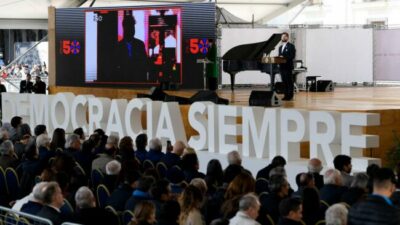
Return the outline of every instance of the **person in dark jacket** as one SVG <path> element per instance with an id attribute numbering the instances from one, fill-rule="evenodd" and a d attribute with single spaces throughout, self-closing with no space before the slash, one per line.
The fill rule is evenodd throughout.
<path id="1" fill-rule="evenodd" d="M 87 186 L 83 186 L 78 189 L 75 195 L 76 209 L 77 209 L 74 215 L 75 222 L 84 225 L 113 224 L 118 224 L 118 219 L 113 215 L 104 209 L 96 207 L 96 201 L 94 196 L 92 192 Z"/>
<path id="2" fill-rule="evenodd" d="M 146 159 L 150 160 L 155 166 L 161 159 L 165 155 L 162 151 L 162 144 L 160 139 L 156 138 L 149 140 L 149 152 L 147 152 L 146 157 Z"/>
<path id="3" fill-rule="evenodd" d="M 112 206 L 115 210 L 120 211 L 124 211 L 127 200 L 131 197 L 135 187 L 137 186 L 137 180 L 139 179 L 140 175 L 140 174 L 136 172 L 131 172 L 133 173 L 126 174 L 126 176 L 123 183 L 119 184 L 119 185 L 111 194 L 106 204 Z"/>
<path id="4" fill-rule="evenodd" d="M 328 205 L 332 205 L 339 202 L 342 196 L 347 190 L 347 188 L 343 186 L 342 179 L 341 175 L 339 171 L 335 169 L 328 169 L 325 173 L 324 177 L 324 181 L 325 185 L 321 188 L 320 193 L 321 200 L 325 201 Z"/>
<path id="5" fill-rule="evenodd" d="M 146 158 L 147 152 L 146 148 L 148 140 L 148 138 L 146 134 L 140 134 L 136 137 L 135 141 L 136 147 L 135 155 L 138 160 L 142 163 Z"/>
<path id="6" fill-rule="evenodd" d="M 392 170 L 387 168 L 380 168 L 376 173 L 374 177 L 373 184 L 373 193 L 367 197 L 365 201 L 356 204 L 349 210 L 348 219 L 348 225 L 362 225 L 366 224 L 373 225 L 381 225 L 379 224 L 391 225 L 400 224 L 400 213 L 399 209 L 395 207 L 390 199 L 390 197 L 395 190 L 395 185 L 396 181 L 395 176 Z"/>
<path id="7" fill-rule="evenodd" d="M 183 153 L 185 148 L 185 144 L 181 141 L 178 141 L 174 144 L 172 152 L 167 152 L 163 158 L 160 161 L 164 163 L 169 168 L 170 168 L 176 165 L 179 166 L 181 166 L 181 157 Z"/>
<path id="8" fill-rule="evenodd" d="M 36 76 L 35 83 L 33 86 L 32 91 L 36 94 L 46 94 L 46 83 L 42 81 L 40 76 Z"/>
<path id="9" fill-rule="evenodd" d="M 323 168 L 322 163 L 318 158 L 311 158 L 308 164 L 308 172 L 311 173 L 314 178 L 314 180 L 315 186 L 319 189 L 320 189 L 324 186 L 323 177 L 320 173 L 321 172 Z"/>
<path id="10" fill-rule="evenodd" d="M 134 210 L 136 205 L 142 201 L 151 200 L 151 196 L 149 192 L 151 187 L 154 182 L 154 178 L 150 177 L 141 177 L 138 182 L 137 189 L 133 191 L 133 192 L 131 196 L 126 203 L 125 208 L 125 210 Z"/>
<path id="11" fill-rule="evenodd" d="M 31 81 L 31 75 L 29 74 L 26 75 L 26 80 L 22 80 L 20 83 L 20 93 L 32 93 L 33 85 L 33 83 Z"/>
<path id="12" fill-rule="evenodd" d="M 281 156 L 278 156 L 274 157 L 269 165 L 259 171 L 258 172 L 256 178 L 257 179 L 262 178 L 269 179 L 269 174 L 272 169 L 278 167 L 284 167 L 286 164 L 286 160 Z"/>
<path id="13" fill-rule="evenodd" d="M 292 72 L 294 68 L 293 60 L 294 60 L 296 54 L 296 50 L 294 45 L 293 44 L 289 42 L 289 35 L 287 32 L 283 32 L 285 33 L 282 33 L 282 44 L 279 48 L 279 56 L 284 58 L 287 62 L 279 65 L 281 77 L 285 88 L 284 98 L 282 100 L 286 101 L 290 100 L 289 101 L 293 99 L 294 91 L 294 84 Z"/>
<path id="14" fill-rule="evenodd" d="M 162 206 L 159 213 L 159 217 L 157 220 L 157 225 L 178 225 L 178 221 L 180 213 L 180 206 L 178 202 L 174 201 L 166 201 Z"/>
<path id="15" fill-rule="evenodd" d="M 281 218 L 278 224 L 279 225 L 301 225 L 302 215 L 302 204 L 300 199 L 294 198 L 287 198 L 282 201 L 279 206 L 279 210 L 282 217 Z"/>
<path id="16" fill-rule="evenodd" d="M 35 215 L 40 212 L 43 207 L 44 195 L 44 188 L 46 184 L 47 186 L 47 182 L 41 182 L 37 184 L 36 184 L 33 189 L 32 192 L 32 199 L 30 200 L 21 207 L 21 212 L 27 213 L 30 214 Z"/>
<path id="17" fill-rule="evenodd" d="M 58 184 L 57 182 L 50 182 L 44 187 L 43 194 L 43 201 L 45 205 L 43 207 L 37 215 L 37 216 L 42 217 L 48 219 L 55 225 L 59 225 L 68 220 L 68 218 L 65 218 L 61 213 L 60 209 L 64 203 L 64 200 L 61 189 Z"/>

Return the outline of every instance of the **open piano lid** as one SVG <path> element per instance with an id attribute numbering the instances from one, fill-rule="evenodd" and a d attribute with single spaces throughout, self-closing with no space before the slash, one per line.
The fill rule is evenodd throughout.
<path id="1" fill-rule="evenodd" d="M 255 43 L 240 45 L 233 48 L 232 48 L 223 55 L 222 59 L 225 60 L 261 60 L 264 53 L 269 54 L 281 40 L 281 38 L 282 34 L 278 33 L 275 33 L 266 41 Z"/>

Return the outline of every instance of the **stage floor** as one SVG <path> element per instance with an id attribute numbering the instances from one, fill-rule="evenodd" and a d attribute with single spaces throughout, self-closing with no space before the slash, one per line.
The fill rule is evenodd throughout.
<path id="1" fill-rule="evenodd" d="M 311 110 L 327 110 L 350 111 L 364 111 L 377 110 L 400 109 L 400 87 L 340 87 L 331 92 L 305 92 L 303 91 L 296 93 L 293 101 L 284 101 L 282 107 L 289 108 L 295 108 Z M 248 105 L 249 96 L 252 90 L 265 90 L 265 88 L 238 88 L 233 92 L 229 89 L 223 89 L 216 91 L 220 97 L 228 99 L 232 105 Z M 185 90 L 183 91 L 168 91 L 169 94 L 185 97 L 190 97 L 197 91 L 193 90 Z"/>

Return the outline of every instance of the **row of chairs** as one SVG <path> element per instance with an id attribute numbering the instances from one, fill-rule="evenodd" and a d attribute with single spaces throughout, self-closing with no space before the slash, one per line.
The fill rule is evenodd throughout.
<path id="1" fill-rule="evenodd" d="M 19 188 L 20 184 L 19 178 L 17 173 L 14 169 L 10 167 L 5 169 L 5 171 L 1 166 L 0 169 L 0 196 L 9 196 L 13 199 L 15 199 L 18 195 Z"/>

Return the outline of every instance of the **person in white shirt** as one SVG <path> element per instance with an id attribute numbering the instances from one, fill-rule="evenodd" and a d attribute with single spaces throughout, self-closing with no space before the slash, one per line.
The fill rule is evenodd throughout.
<path id="1" fill-rule="evenodd" d="M 233 218 L 229 221 L 229 225 L 260 225 L 256 220 L 260 207 L 260 203 L 258 198 L 255 194 L 251 193 L 245 195 L 240 199 L 239 204 L 239 210 Z"/>

